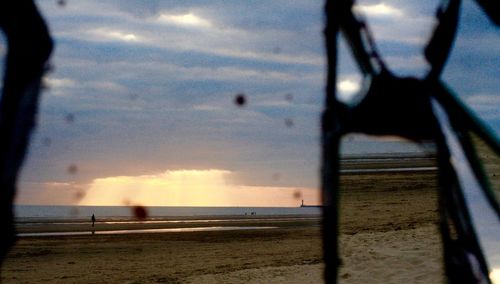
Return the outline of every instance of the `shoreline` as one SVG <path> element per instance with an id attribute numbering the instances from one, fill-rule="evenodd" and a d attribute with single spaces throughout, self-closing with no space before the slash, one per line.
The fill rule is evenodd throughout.
<path id="1" fill-rule="evenodd" d="M 144 229 L 122 230 L 101 230 L 81 231 L 59 232 L 47 232 L 27 233 L 23 233 L 17 234 L 17 237 L 45 237 L 76 236 L 99 235 L 109 235 L 132 234 L 141 234 L 164 233 L 174 233 L 197 232 L 224 231 L 247 230 L 274 229 L 279 227 L 260 226 L 248 227 L 244 227 L 224 226 L 222 227 L 201 227 L 173 228 L 151 229 Z"/>
<path id="2" fill-rule="evenodd" d="M 266 227 L 279 227 L 318 226 L 321 220 L 321 216 L 302 215 L 300 216 L 274 216 L 265 216 L 242 218 L 242 216 L 206 216 L 202 218 L 195 216 L 188 218 L 175 218 L 171 217 L 163 218 L 150 218 L 143 220 L 132 218 L 123 218 L 117 219 L 113 218 L 109 218 L 96 222 L 94 227 L 91 226 L 91 222 L 79 219 L 71 221 L 63 221 L 55 219 L 50 219 L 16 223 L 16 229 L 18 234 L 35 233 L 78 232 L 129 230 L 142 230 L 191 228 L 204 227 L 257 227 L 261 226 Z"/>
<path id="3" fill-rule="evenodd" d="M 249 215 L 220 216 L 167 218 L 152 217 L 145 220 L 134 220 L 130 218 L 110 218 L 108 223 L 97 223 L 95 230 L 171 229 L 180 228 L 225 227 L 277 227 L 270 229 L 199 231 L 172 233 L 158 233 L 36 237 L 20 237 L 4 264 L 1 276 L 2 283 L 64 282 L 79 283 L 155 283 L 159 282 L 176 283 L 321 283 L 323 278 L 323 247 L 320 216 L 279 216 Z M 393 172 L 341 175 L 341 199 L 339 227 L 339 246 L 342 263 L 339 272 L 339 283 L 443 283 L 442 250 L 438 227 L 437 192 L 436 173 L 429 171 L 419 172 Z M 77 221 L 53 220 L 53 225 L 48 218 L 43 222 L 21 222 L 16 225 L 20 232 L 59 232 L 91 229 L 90 218 Z"/>

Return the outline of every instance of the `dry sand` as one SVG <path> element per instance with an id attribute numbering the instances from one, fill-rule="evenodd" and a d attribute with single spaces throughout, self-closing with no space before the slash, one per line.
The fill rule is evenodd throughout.
<path id="1" fill-rule="evenodd" d="M 343 264 L 339 272 L 340 283 L 443 283 L 444 275 L 441 255 L 442 249 L 440 237 L 437 226 L 438 221 L 436 172 L 409 172 L 407 173 L 363 174 L 343 176 L 341 180 L 342 189 L 341 226 L 340 250 Z"/>
<path id="2" fill-rule="evenodd" d="M 112 235 L 42 237 L 24 237 L 20 239 L 2 268 L 2 283 L 9 283 L 242 283 L 321 283 L 323 271 L 321 233 L 318 219 L 295 219 L 266 220 L 249 218 L 242 221 L 231 222 L 231 226 L 274 226 L 278 228 L 260 230 Z M 338 275 L 342 283 L 441 283 L 443 278 L 440 241 L 436 226 L 437 217 L 434 173 L 392 173 L 388 174 L 366 174 L 348 175 L 342 178 L 342 206 L 341 247 L 343 264 Z M 129 225 L 119 227 L 136 229 L 143 226 L 163 227 L 167 225 Z M 37 230 L 62 230 L 57 228 L 40 225 Z M 228 226 L 226 221 L 212 226 Z M 80 225 L 73 225 L 70 230 L 78 230 Z"/>

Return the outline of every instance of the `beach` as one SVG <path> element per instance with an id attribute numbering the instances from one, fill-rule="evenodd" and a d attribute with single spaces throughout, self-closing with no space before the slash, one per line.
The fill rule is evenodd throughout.
<path id="1" fill-rule="evenodd" d="M 320 216 L 215 216 L 172 218 L 156 218 L 151 222 L 144 222 L 133 219 L 122 219 L 111 222 L 98 221 L 93 229 L 88 220 L 72 220 L 56 224 L 48 220 L 35 224 L 26 221 L 18 226 L 19 234 L 27 234 L 41 232 L 86 232 L 86 235 L 62 236 L 21 236 L 2 268 L 2 283 L 228 283 L 323 283 L 323 263 Z M 442 283 L 443 279 L 440 239 L 437 228 L 437 199 L 435 179 L 436 171 L 405 171 L 399 172 L 351 173 L 342 175 L 340 245 L 342 265 L 339 271 L 340 283 Z M 126 230 L 182 229 L 177 231 L 131 233 Z M 112 230 L 123 233 L 103 235 L 98 233 Z M 207 228 L 200 231 L 187 230 L 190 228 Z"/>
<path id="2" fill-rule="evenodd" d="M 424 172 L 366 173 L 341 176 L 341 190 L 340 245 L 342 264 L 339 274 L 342 283 L 444 283 L 444 269 L 442 261 L 442 246 L 438 227 L 437 174 L 434 170 Z"/>
<path id="3" fill-rule="evenodd" d="M 289 275 L 302 269 L 314 282 L 321 281 L 321 269 L 322 255 L 320 239 L 319 219 L 298 220 L 294 218 L 273 218 L 275 221 L 262 218 L 231 222 L 231 226 L 255 226 L 278 227 L 269 229 L 168 233 L 159 233 L 42 237 L 24 237 L 20 239 L 4 265 L 2 273 L 2 283 L 65 282 L 88 283 L 178 283 L 237 282 L 244 283 L 247 279 L 259 282 L 264 275 L 271 281 L 286 280 Z M 146 224 L 119 225 L 122 229 L 151 228 Z M 212 226 L 227 226 L 227 222 L 213 222 Z M 198 226 L 199 222 L 191 225 Z"/>

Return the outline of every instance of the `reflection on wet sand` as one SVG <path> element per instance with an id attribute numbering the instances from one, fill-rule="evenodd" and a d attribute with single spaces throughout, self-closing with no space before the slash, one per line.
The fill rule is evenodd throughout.
<path id="1" fill-rule="evenodd" d="M 278 227 L 258 226 L 237 227 L 229 226 L 224 227 L 203 227 L 181 228 L 173 228 L 151 229 L 122 230 L 116 230 L 94 231 L 96 230 L 89 231 L 67 232 L 49 232 L 27 233 L 22 233 L 18 234 L 18 237 L 32 237 L 55 236 L 61 236 L 94 235 L 94 234 L 99 235 L 130 234 L 149 233 L 166 233 L 185 232 L 218 231 L 241 230 L 273 229 Z"/>

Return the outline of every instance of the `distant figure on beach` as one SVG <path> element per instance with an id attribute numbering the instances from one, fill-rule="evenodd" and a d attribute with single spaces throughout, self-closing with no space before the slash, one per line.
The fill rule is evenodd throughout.
<path id="1" fill-rule="evenodd" d="M 92 227 L 94 227 L 94 226 L 96 219 L 94 214 L 93 213 L 91 219 L 92 223 Z"/>

